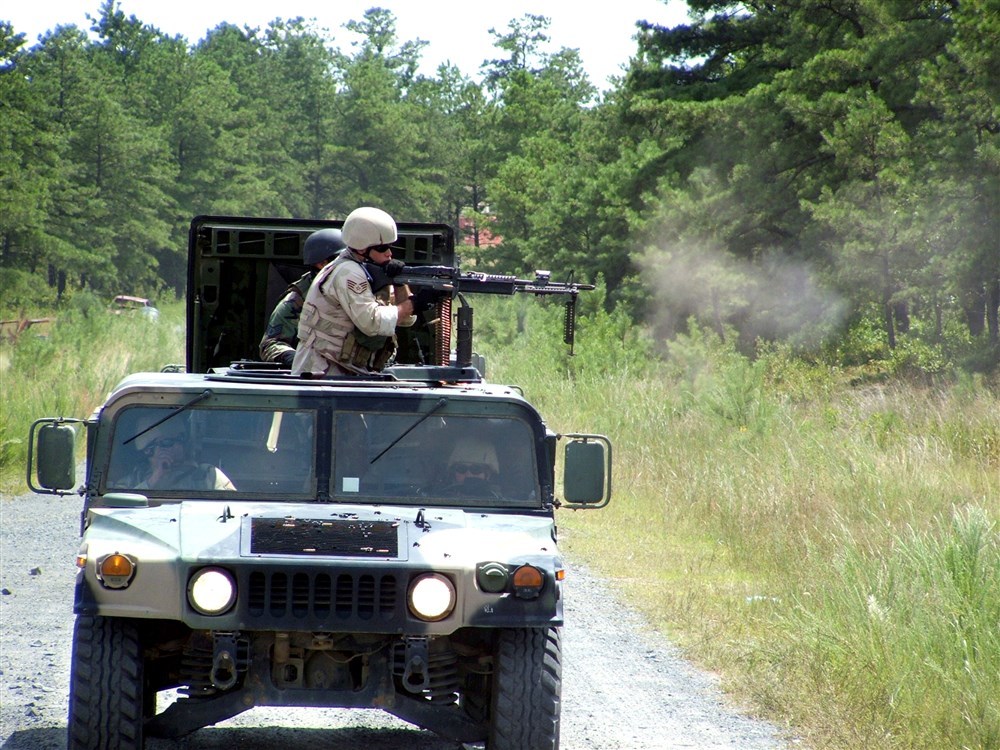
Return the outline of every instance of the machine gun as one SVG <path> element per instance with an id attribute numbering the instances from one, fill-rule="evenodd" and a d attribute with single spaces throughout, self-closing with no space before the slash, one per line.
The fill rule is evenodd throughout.
<path id="1" fill-rule="evenodd" d="M 536 270 L 534 279 L 521 279 L 514 276 L 461 271 L 457 267 L 443 266 L 404 266 L 398 275 L 391 279 L 395 286 L 406 284 L 418 293 L 417 298 L 429 298 L 437 309 L 437 323 L 445 328 L 444 340 L 450 340 L 451 302 L 456 296 L 462 304 L 456 315 L 457 329 L 456 356 L 459 366 L 467 365 L 471 361 L 472 349 L 473 309 L 465 301 L 463 294 L 482 294 L 511 295 L 523 293 L 541 296 L 565 295 L 564 340 L 572 355 L 575 336 L 576 306 L 578 292 L 595 289 L 594 285 L 571 282 L 552 282 L 550 271 Z"/>

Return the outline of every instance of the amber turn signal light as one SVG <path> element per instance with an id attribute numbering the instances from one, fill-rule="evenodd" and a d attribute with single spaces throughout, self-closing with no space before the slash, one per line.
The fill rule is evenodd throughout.
<path id="1" fill-rule="evenodd" d="M 544 585 L 545 577 L 543 571 L 536 567 L 528 564 L 519 566 L 513 573 L 512 580 L 515 595 L 520 598 L 525 599 L 533 599 L 538 597 Z"/>
<path id="2" fill-rule="evenodd" d="M 125 588 L 130 584 L 135 572 L 136 566 L 134 561 L 126 555 L 117 552 L 98 559 L 97 564 L 97 578 L 106 588 L 115 589 Z"/>

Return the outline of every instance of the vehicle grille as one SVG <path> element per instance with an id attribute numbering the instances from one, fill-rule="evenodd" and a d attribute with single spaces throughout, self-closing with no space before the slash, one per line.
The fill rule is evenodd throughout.
<path id="1" fill-rule="evenodd" d="M 253 518 L 251 526 L 251 554 L 285 554 L 307 556 L 394 557 L 398 554 L 399 523 L 395 522 L 328 519 L 268 518 Z"/>
<path id="2" fill-rule="evenodd" d="M 319 627 L 326 622 L 334 623 L 355 620 L 374 623 L 392 621 L 399 613 L 401 584 L 392 574 L 347 572 L 332 573 L 308 571 L 291 572 L 271 571 L 252 571 L 248 578 L 246 609 L 248 617 L 283 620 L 290 618 L 301 621 L 311 627 Z"/>

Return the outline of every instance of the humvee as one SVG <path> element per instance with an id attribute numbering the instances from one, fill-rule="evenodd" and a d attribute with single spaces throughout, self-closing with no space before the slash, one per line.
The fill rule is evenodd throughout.
<path id="1" fill-rule="evenodd" d="M 446 225 L 401 223 L 395 256 L 404 258 L 414 279 L 432 279 L 437 306 L 401 341 L 395 364 L 369 377 L 309 379 L 257 360 L 257 346 L 272 306 L 290 280 L 302 273 L 301 246 L 310 232 L 341 222 L 201 216 L 190 224 L 186 363 L 124 378 L 87 420 L 44 418 L 33 423 L 29 437 L 28 484 L 35 492 L 83 496 L 68 723 L 68 748 L 142 748 L 145 736 L 176 738 L 258 706 L 375 707 L 454 741 L 500 750 L 555 749 L 559 742 L 564 563 L 557 544 L 555 509 L 601 508 L 610 500 L 611 445 L 603 435 L 555 434 L 517 387 L 486 382 L 471 353 L 471 310 L 450 310 L 481 282 L 502 293 L 576 294 L 578 286 L 553 284 L 546 273 L 531 281 L 457 273 L 453 230 Z M 78 490 L 75 445 L 81 422 L 87 439 L 85 470 Z M 152 480 L 158 469 L 178 469 L 163 483 Z M 449 339 L 456 318 L 460 342 L 454 353 Z"/>

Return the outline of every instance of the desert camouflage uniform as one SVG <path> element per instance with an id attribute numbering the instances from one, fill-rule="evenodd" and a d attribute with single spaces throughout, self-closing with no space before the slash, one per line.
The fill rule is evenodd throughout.
<path id="1" fill-rule="evenodd" d="M 155 489 L 183 490 L 202 489 L 235 491 L 236 489 L 229 477 L 219 468 L 210 464 L 199 464 L 192 461 L 185 461 L 173 468 L 166 478 L 156 484 Z M 150 489 L 148 474 L 147 470 L 144 477 L 133 484 L 136 489 Z"/>
<path id="2" fill-rule="evenodd" d="M 299 375 L 307 372 L 315 375 L 338 374 L 360 374 L 381 369 L 394 347 L 394 333 L 397 326 L 411 327 L 417 319 L 413 316 L 398 320 L 398 309 L 390 302 L 391 296 L 388 286 L 377 298 L 371 288 L 371 280 L 363 265 L 349 250 L 345 250 L 331 263 L 321 270 L 307 293 L 299 321 L 298 334 L 299 341 L 292 367 L 292 374 Z"/>

